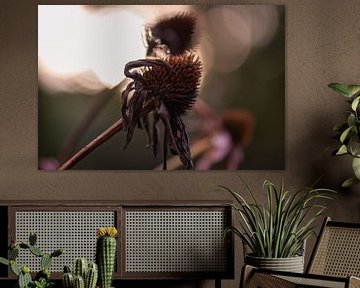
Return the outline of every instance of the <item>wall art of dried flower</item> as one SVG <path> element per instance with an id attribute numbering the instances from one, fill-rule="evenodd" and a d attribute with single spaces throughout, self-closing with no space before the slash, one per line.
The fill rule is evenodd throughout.
<path id="1" fill-rule="evenodd" d="M 39 170 L 92 169 L 130 170 L 135 169 L 173 170 L 178 169 L 214 170 L 251 169 L 282 169 L 284 165 L 284 14 L 284 7 L 267 5 L 162 5 L 61 6 L 39 5 Z M 74 35 L 84 35 L 74 41 Z M 59 25 L 67 17 L 72 19 Z"/>

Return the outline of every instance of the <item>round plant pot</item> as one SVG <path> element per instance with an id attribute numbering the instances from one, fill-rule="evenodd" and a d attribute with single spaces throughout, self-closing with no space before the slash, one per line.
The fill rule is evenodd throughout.
<path id="1" fill-rule="evenodd" d="M 298 256 L 286 258 L 269 258 L 257 257 L 249 255 L 246 255 L 245 259 L 245 263 L 252 266 L 259 268 L 273 270 L 278 271 L 282 271 L 302 273 L 304 272 L 304 256 Z"/>

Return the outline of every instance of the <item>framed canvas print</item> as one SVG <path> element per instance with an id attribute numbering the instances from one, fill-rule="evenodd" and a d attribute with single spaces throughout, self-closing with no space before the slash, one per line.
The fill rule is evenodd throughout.
<path id="1" fill-rule="evenodd" d="M 39 118 L 38 165 L 41 170 L 89 169 L 134 170 L 172 170 L 183 169 L 206 170 L 280 170 L 285 168 L 285 13 L 284 6 L 264 5 L 105 5 L 90 6 L 61 5 L 38 5 L 38 108 Z"/>

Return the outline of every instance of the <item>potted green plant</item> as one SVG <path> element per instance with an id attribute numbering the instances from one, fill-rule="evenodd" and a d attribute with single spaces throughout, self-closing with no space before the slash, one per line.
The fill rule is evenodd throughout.
<path id="1" fill-rule="evenodd" d="M 294 193 L 285 190 L 283 185 L 278 189 L 274 184 L 267 180 L 263 184 L 267 194 L 267 202 L 265 206 L 260 204 L 256 199 L 253 193 L 243 180 L 247 193 L 252 200 L 247 202 L 243 196 L 224 186 L 219 186 L 230 193 L 236 201 L 233 207 L 240 216 L 239 227 L 228 227 L 225 232 L 227 233 L 232 232 L 242 240 L 244 247 L 244 253 L 245 263 L 256 267 L 280 271 L 303 272 L 304 264 L 304 252 L 305 242 L 314 231 L 315 227 L 316 219 L 324 213 L 327 208 L 317 203 L 319 199 L 332 199 L 331 195 L 334 191 L 327 189 L 322 189 L 306 188 Z"/>
<path id="2" fill-rule="evenodd" d="M 12 242 L 8 252 L 8 258 L 0 257 L 0 263 L 9 266 L 11 270 L 18 278 L 17 288 L 48 288 L 53 287 L 55 283 L 50 279 L 51 274 L 50 270 L 50 266 L 54 257 L 58 257 L 64 253 L 64 249 L 58 249 L 50 253 L 45 253 L 36 245 L 37 241 L 37 237 L 36 233 L 30 233 L 29 238 L 29 243 L 21 242 Z M 31 272 L 29 267 L 25 265 L 20 265 L 16 262 L 20 252 L 20 249 L 26 250 L 35 256 L 40 258 L 40 266 L 41 270 L 37 272 L 33 280 L 30 272 Z"/>
<path id="3" fill-rule="evenodd" d="M 354 184 L 360 183 L 360 108 L 359 104 L 360 100 L 360 85 L 346 85 L 339 83 L 332 83 L 327 86 L 332 89 L 342 96 L 346 97 L 347 101 L 350 105 L 350 110 L 346 112 L 347 116 L 346 122 L 342 123 L 333 128 L 337 132 L 336 137 L 340 142 L 338 146 L 334 152 L 334 155 L 338 156 L 343 155 L 350 155 L 352 159 L 352 168 L 354 173 L 354 177 L 352 177 L 343 182 L 342 187 L 348 187 Z"/>

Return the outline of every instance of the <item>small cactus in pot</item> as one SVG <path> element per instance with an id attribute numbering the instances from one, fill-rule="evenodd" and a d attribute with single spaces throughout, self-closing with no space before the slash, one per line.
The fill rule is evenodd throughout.
<path id="1" fill-rule="evenodd" d="M 74 271 L 72 274 L 70 267 L 66 266 L 64 267 L 63 280 L 63 288 L 95 288 L 97 283 L 98 275 L 98 269 L 97 264 L 92 262 L 88 263 L 87 259 L 83 258 L 78 258 L 74 264 Z"/>
<path id="2" fill-rule="evenodd" d="M 100 288 L 111 288 L 112 277 L 114 270 L 116 255 L 116 248 L 117 244 L 116 237 L 118 233 L 117 229 L 114 227 L 102 227 L 97 229 L 97 233 L 98 237 L 96 251 L 96 259 L 99 270 L 99 284 Z"/>

